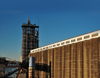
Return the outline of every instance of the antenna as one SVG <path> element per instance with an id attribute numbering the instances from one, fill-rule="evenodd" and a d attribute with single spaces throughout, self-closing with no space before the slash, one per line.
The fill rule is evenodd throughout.
<path id="1" fill-rule="evenodd" d="M 29 16 L 28 19 L 26 20 L 29 20 Z"/>
<path id="2" fill-rule="evenodd" d="M 28 24 L 30 24 L 29 16 L 27 20 Z"/>
<path id="3" fill-rule="evenodd" d="M 38 19 L 38 27 L 39 25 L 39 17 Z"/>
<path id="4" fill-rule="evenodd" d="M 39 27 L 38 29 L 38 48 L 39 46 Z M 39 25 L 39 16 L 38 18 L 38 27 Z"/>

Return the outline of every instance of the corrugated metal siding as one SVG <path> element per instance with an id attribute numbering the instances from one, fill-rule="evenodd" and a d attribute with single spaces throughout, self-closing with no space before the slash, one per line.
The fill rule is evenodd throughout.
<path id="1" fill-rule="evenodd" d="M 76 64 L 77 72 L 76 71 L 77 74 L 77 78 L 83 78 L 83 47 L 82 49 L 83 44 L 84 43 L 80 42 L 78 43 L 77 44 L 77 60 L 76 58 L 77 66 Z"/>
<path id="2" fill-rule="evenodd" d="M 95 39 L 88 40 L 81 42 L 71 44 L 64 46 L 51 49 L 50 49 L 43 51 L 35 53 L 29 54 L 34 57 L 35 57 L 35 63 L 39 63 L 46 64 L 49 66 L 51 65 L 51 69 L 51 73 L 47 73 L 49 72 L 35 70 L 35 78 L 100 78 L 100 36 L 99 38 L 95 38 Z M 49 63 L 51 62 L 51 64 Z"/>
<path id="3" fill-rule="evenodd" d="M 55 70 L 54 65 L 54 49 L 51 49 L 51 78 L 54 78 L 55 73 L 54 75 L 54 68 Z"/>

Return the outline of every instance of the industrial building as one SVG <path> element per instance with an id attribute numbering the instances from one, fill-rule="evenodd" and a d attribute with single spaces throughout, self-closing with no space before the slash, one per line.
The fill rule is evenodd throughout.
<path id="1" fill-rule="evenodd" d="M 39 35 L 38 37 L 39 33 L 39 26 L 36 26 L 36 24 L 32 24 L 31 25 L 30 20 L 28 20 L 28 24 L 24 24 L 20 27 L 22 27 L 23 34 L 22 43 L 22 48 L 21 57 L 21 61 L 25 60 L 28 56 L 30 51 L 31 50 L 39 47 Z"/>
<path id="2" fill-rule="evenodd" d="M 79 36 L 73 38 L 67 39 L 66 40 L 55 43 L 45 46 L 31 50 L 29 56 L 31 56 L 35 57 L 35 67 L 34 74 L 34 78 L 100 78 L 100 30 L 99 30 L 97 31 L 96 31 Z M 41 67 L 39 67 L 37 69 L 37 65 Z"/>

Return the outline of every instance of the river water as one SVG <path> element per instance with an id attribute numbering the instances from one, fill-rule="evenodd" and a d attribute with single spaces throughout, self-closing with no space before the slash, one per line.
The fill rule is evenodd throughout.
<path id="1" fill-rule="evenodd" d="M 5 74 L 6 74 L 15 70 L 17 68 L 5 68 Z M 16 73 L 18 72 L 16 72 L 13 74 L 8 77 L 9 78 L 15 78 L 15 74 Z"/>

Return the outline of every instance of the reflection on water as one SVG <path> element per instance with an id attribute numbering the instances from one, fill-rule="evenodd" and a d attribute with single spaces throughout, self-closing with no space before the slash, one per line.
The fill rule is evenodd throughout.
<path id="1" fill-rule="evenodd" d="M 9 73 L 15 70 L 17 68 L 5 68 L 5 74 Z M 15 75 L 16 71 L 15 73 L 9 76 L 8 78 L 15 78 Z"/>

